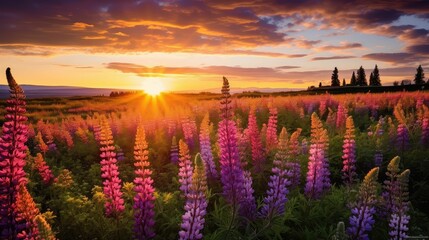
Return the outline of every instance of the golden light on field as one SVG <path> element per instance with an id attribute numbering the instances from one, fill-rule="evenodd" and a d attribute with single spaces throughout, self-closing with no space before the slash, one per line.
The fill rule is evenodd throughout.
<path id="1" fill-rule="evenodd" d="M 166 88 L 163 82 L 159 79 L 153 78 L 148 78 L 150 79 L 146 79 L 141 85 L 141 89 L 146 93 L 152 96 L 156 96 L 160 94 L 162 92 L 166 90 Z"/>

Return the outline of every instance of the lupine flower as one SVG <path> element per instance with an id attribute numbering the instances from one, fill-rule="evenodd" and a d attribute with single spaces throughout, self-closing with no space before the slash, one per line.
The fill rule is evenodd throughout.
<path id="1" fill-rule="evenodd" d="M 368 234 L 372 229 L 373 225 L 375 222 L 373 215 L 375 214 L 376 192 L 377 188 L 377 181 L 379 169 L 380 168 L 376 167 L 369 171 L 365 177 L 360 187 L 357 201 L 352 205 L 351 214 L 349 219 L 350 225 L 347 229 L 347 232 L 351 240 L 368 240 L 369 238 Z"/>
<path id="2" fill-rule="evenodd" d="M 210 138 L 209 121 L 209 117 L 208 112 L 204 117 L 201 124 L 200 129 L 200 134 L 199 136 L 201 152 L 201 157 L 203 160 L 204 165 L 205 163 L 205 168 L 207 172 L 207 176 L 211 178 L 217 178 L 217 172 L 215 164 L 213 160 L 213 156 L 211 147 Z"/>
<path id="3" fill-rule="evenodd" d="M 36 221 L 34 221 L 36 217 L 40 213 L 33 199 L 25 186 L 26 185 L 20 185 L 20 189 L 17 196 L 15 204 L 18 212 L 17 219 L 16 217 L 17 222 L 22 221 L 26 223 L 24 227 L 28 230 L 22 232 L 17 235 L 17 238 L 30 239 L 37 239 L 39 233 Z"/>
<path id="4" fill-rule="evenodd" d="M 8 83 L 10 90 L 10 98 L 6 101 L 7 105 L 6 110 L 5 121 L 2 127 L 2 134 L 0 140 L 0 230 L 0 238 L 5 239 L 15 239 L 24 232 L 29 232 L 28 227 L 28 222 L 19 217 L 20 213 L 17 204 L 20 189 L 25 186 L 27 181 L 24 170 L 26 152 L 28 147 L 25 144 L 27 140 L 27 128 L 26 123 L 27 119 L 24 115 L 26 111 L 25 106 L 25 96 L 22 89 L 13 78 L 9 68 L 7 68 L 6 73 Z"/>
<path id="5" fill-rule="evenodd" d="M 252 186 L 252 179 L 250 171 L 244 171 L 243 174 L 244 176 L 243 187 L 241 195 L 239 212 L 241 216 L 245 217 L 250 220 L 254 219 L 256 211 L 256 201 L 253 195 L 254 194 L 254 190 Z"/>
<path id="6" fill-rule="evenodd" d="M 260 131 L 260 137 L 262 145 L 266 147 L 266 143 L 267 131 L 267 124 L 263 123 L 262 126 L 262 127 Z"/>
<path id="7" fill-rule="evenodd" d="M 286 129 L 283 127 L 281 132 L 277 149 L 279 149 L 275 156 L 274 163 L 273 161 L 272 175 L 270 176 L 270 180 L 268 184 L 267 197 L 265 197 L 263 201 L 263 205 L 260 214 L 264 217 L 270 219 L 275 216 L 283 214 L 285 210 L 285 203 L 288 201 L 286 196 L 289 192 L 288 188 L 291 184 L 289 179 L 293 173 L 287 169 L 287 163 L 288 157 L 287 150 L 288 152 Z"/>
<path id="8" fill-rule="evenodd" d="M 407 234 L 410 217 L 407 213 L 409 209 L 408 192 L 408 186 L 410 170 L 407 169 L 402 173 L 398 176 L 397 183 L 398 184 L 394 199 L 392 211 L 389 224 L 390 229 L 389 234 L 392 240 L 402 240 L 408 238 Z"/>
<path id="9" fill-rule="evenodd" d="M 40 239 L 45 240 L 56 240 L 55 236 L 52 230 L 50 225 L 46 221 L 42 214 L 40 214 L 36 216 L 34 220 L 37 225 L 38 230 Z"/>
<path id="10" fill-rule="evenodd" d="M 137 128 L 134 150 L 134 164 L 135 168 L 134 191 L 137 193 L 134 197 L 134 237 L 137 239 L 148 239 L 154 237 L 155 235 L 153 228 L 155 223 L 154 218 L 154 202 L 155 198 L 154 195 L 153 180 L 151 177 L 152 172 L 149 168 L 151 163 L 148 160 L 148 145 L 146 141 L 145 131 L 141 124 Z"/>
<path id="11" fill-rule="evenodd" d="M 383 204 L 382 203 L 383 208 L 381 212 L 382 217 L 389 215 L 387 214 L 391 213 L 394 205 L 395 197 L 397 195 L 399 185 L 397 181 L 398 176 L 400 171 L 399 167 L 400 161 L 400 157 L 396 156 L 389 163 L 387 167 L 387 171 L 386 174 L 387 178 L 384 182 L 383 190 L 382 194 Z"/>
<path id="12" fill-rule="evenodd" d="M 383 152 L 382 154 L 381 150 L 376 150 L 375 154 L 374 155 L 374 163 L 376 167 L 380 167 L 382 165 L 383 161 Z"/>
<path id="13" fill-rule="evenodd" d="M 248 165 L 248 159 L 250 159 L 250 151 L 251 147 L 248 140 L 248 130 L 246 129 L 243 130 L 243 132 L 241 132 L 237 129 L 236 137 L 237 141 L 237 145 L 239 152 L 239 156 L 241 164 L 243 169 Z"/>
<path id="14" fill-rule="evenodd" d="M 179 149 L 177 143 L 176 137 L 174 136 L 173 135 L 172 142 L 170 150 L 170 159 L 173 164 L 177 164 L 179 159 Z"/>
<path id="15" fill-rule="evenodd" d="M 36 157 L 34 159 L 34 166 L 38 171 L 41 177 L 44 184 L 47 185 L 51 184 L 55 179 L 55 177 L 49 167 L 46 163 L 42 155 L 43 154 L 38 153 Z"/>
<path id="16" fill-rule="evenodd" d="M 75 133 L 77 137 L 81 139 L 83 143 L 88 143 L 88 139 L 87 130 L 86 132 L 83 128 L 79 127 L 78 128 Z"/>
<path id="17" fill-rule="evenodd" d="M 248 122 L 248 128 L 250 140 L 252 157 L 253 166 L 255 167 L 255 171 L 258 172 L 262 170 L 262 167 L 265 161 L 264 151 L 263 148 L 258 128 L 256 120 L 255 112 L 255 108 L 252 108 L 249 113 Z"/>
<path id="18" fill-rule="evenodd" d="M 203 239 L 202 231 L 204 227 L 207 204 L 206 194 L 207 188 L 206 171 L 202 160 L 200 154 L 197 154 L 195 158 L 195 168 L 192 177 L 192 183 L 188 194 L 186 200 L 185 208 L 185 213 L 182 217 L 181 231 L 179 233 L 179 240 L 186 240 Z"/>
<path id="19" fill-rule="evenodd" d="M 323 116 L 325 114 L 326 110 L 326 105 L 327 101 L 325 100 L 321 100 L 320 103 L 319 108 L 319 112 L 320 116 Z"/>
<path id="20" fill-rule="evenodd" d="M 336 127 L 338 128 L 342 128 L 344 125 L 346 121 L 347 115 L 347 111 L 342 104 L 339 104 L 338 107 L 336 119 Z"/>
<path id="21" fill-rule="evenodd" d="M 37 147 L 38 147 L 40 151 L 44 154 L 49 150 L 48 145 L 46 145 L 43 139 L 41 132 L 39 131 L 37 135 L 36 136 Z"/>
<path id="22" fill-rule="evenodd" d="M 355 132 L 353 119 L 350 115 L 346 121 L 346 132 L 344 137 L 343 148 L 343 154 L 342 156 L 343 162 L 342 177 L 345 184 L 349 185 L 354 183 L 356 179 L 355 178 L 357 174 L 356 173 L 356 158 L 355 147 L 356 149 L 355 141 L 355 137 L 354 132 Z"/>
<path id="23" fill-rule="evenodd" d="M 182 128 L 184 135 L 185 140 L 187 144 L 190 149 L 193 149 L 194 145 L 194 138 L 192 124 L 190 119 L 189 118 L 185 118 L 181 120 L 182 124 Z"/>
<path id="24" fill-rule="evenodd" d="M 396 145 L 397 149 L 401 152 L 402 152 L 408 148 L 409 144 L 409 133 L 407 128 L 405 124 L 399 124 L 397 128 L 397 132 Z"/>
<path id="25" fill-rule="evenodd" d="M 189 149 L 187 144 L 182 140 L 180 140 L 179 143 L 179 174 L 178 172 L 179 177 L 180 189 L 182 192 L 184 197 L 186 197 L 189 193 L 192 182 L 192 175 L 193 169 L 191 161 L 191 157 L 189 153 Z"/>
<path id="26" fill-rule="evenodd" d="M 278 140 L 277 137 L 277 117 L 278 111 L 277 113 L 277 108 L 273 107 L 270 107 L 269 112 L 270 114 L 267 127 L 266 140 L 266 145 L 267 151 L 273 150 L 277 145 Z"/>
<path id="27" fill-rule="evenodd" d="M 115 150 L 113 143 L 112 131 L 111 130 L 109 124 L 105 118 L 102 118 L 101 123 L 100 141 L 101 161 L 101 175 L 104 180 L 103 182 L 104 188 L 104 193 L 107 199 L 105 204 L 106 216 L 109 217 L 118 218 L 120 214 L 124 211 L 124 201 L 122 197 L 121 186 L 121 180 L 119 176 L 118 168 L 116 164 L 117 162 Z"/>
<path id="28" fill-rule="evenodd" d="M 323 128 L 322 123 L 316 113 L 313 113 L 311 117 L 311 140 L 310 153 L 308 165 L 307 180 L 305 188 L 305 193 L 308 197 L 316 199 L 320 197 L 325 190 L 329 189 L 331 185 L 329 177 L 330 176 L 329 167 L 329 163 L 326 155 L 328 147 L 328 141 L 327 130 Z"/>
<path id="29" fill-rule="evenodd" d="M 232 205 L 234 211 L 239 208 L 241 195 L 244 187 L 244 175 L 241 164 L 237 145 L 236 134 L 236 126 L 234 121 L 230 120 L 232 114 L 232 110 L 230 104 L 231 103 L 229 89 L 229 81 L 224 77 L 223 80 L 222 94 L 221 105 L 222 105 L 221 110 L 222 119 L 219 123 L 218 134 L 218 142 L 220 149 L 220 159 L 219 161 L 221 169 L 221 180 L 223 187 L 223 193 L 228 203 Z"/>
<path id="30" fill-rule="evenodd" d="M 295 187 L 299 185 L 300 184 L 301 172 L 301 165 L 299 161 L 298 157 L 300 154 L 300 148 L 299 139 L 298 139 L 303 129 L 299 128 L 291 135 L 289 142 L 288 143 L 288 157 L 287 166 L 291 173 L 291 175 L 289 179 L 291 183 L 291 187 Z M 282 136 L 280 133 L 280 138 L 281 140 Z"/>
<path id="31" fill-rule="evenodd" d="M 68 188 L 72 186 L 74 182 L 73 179 L 72 175 L 70 171 L 66 169 L 63 169 L 58 175 L 58 176 L 56 179 L 55 185 L 60 187 L 63 188 Z"/>

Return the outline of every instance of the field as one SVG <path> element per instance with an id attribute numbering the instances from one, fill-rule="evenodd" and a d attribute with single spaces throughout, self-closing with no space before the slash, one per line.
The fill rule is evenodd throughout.
<path id="1" fill-rule="evenodd" d="M 42 239 L 178 239 L 384 239 L 402 239 L 406 236 L 429 235 L 429 92 L 369 93 L 365 94 L 239 97 L 229 95 L 229 85 L 225 78 L 221 94 L 163 94 L 156 96 L 137 94 L 115 97 L 52 98 L 26 100 L 18 85 L 11 84 L 11 100 L 1 102 L 3 130 L 1 142 L 1 232 L 6 239 L 14 239 L 18 236 L 38 236 Z"/>

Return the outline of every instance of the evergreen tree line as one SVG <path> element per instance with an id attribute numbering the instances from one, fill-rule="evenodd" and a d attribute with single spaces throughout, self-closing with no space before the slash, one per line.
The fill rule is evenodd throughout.
<path id="1" fill-rule="evenodd" d="M 353 71 L 349 84 L 346 84 L 346 80 L 343 78 L 342 86 L 368 86 L 366 75 L 364 68 L 361 65 L 357 72 Z M 374 69 L 371 73 L 369 79 L 369 86 L 381 86 L 380 74 L 377 64 Z M 417 85 L 425 84 L 423 68 L 419 65 L 420 66 L 416 69 L 417 73 L 415 74 L 414 83 Z M 340 86 L 340 81 L 338 75 L 339 70 L 335 67 L 332 74 L 331 79 L 331 86 L 336 87 Z M 319 87 L 323 86 L 319 82 Z"/>

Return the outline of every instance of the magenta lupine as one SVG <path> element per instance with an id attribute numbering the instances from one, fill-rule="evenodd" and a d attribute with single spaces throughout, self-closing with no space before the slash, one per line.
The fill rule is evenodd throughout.
<path id="1" fill-rule="evenodd" d="M 184 118 L 183 120 L 182 118 L 182 128 L 184 135 L 185 140 L 187 144 L 190 149 L 193 149 L 195 145 L 194 140 L 194 135 L 196 132 L 196 128 L 195 121 L 188 118 Z"/>
<path id="2" fill-rule="evenodd" d="M 267 127 L 266 140 L 266 147 L 267 151 L 271 151 L 272 150 L 276 147 L 278 142 L 277 135 L 277 115 L 278 113 L 277 108 L 273 107 L 270 107 L 269 112 L 270 114 Z"/>
<path id="3" fill-rule="evenodd" d="M 255 108 L 252 108 L 249 113 L 248 122 L 248 128 L 251 147 L 252 158 L 252 162 L 256 172 L 260 172 L 262 169 L 263 165 L 265 161 L 264 151 L 261 140 L 256 120 L 255 112 Z"/>
<path id="4" fill-rule="evenodd" d="M 173 135 L 172 142 L 170 150 L 170 159 L 173 164 L 177 164 L 179 159 L 179 149 L 177 143 L 176 137 L 174 136 Z"/>
<path id="5" fill-rule="evenodd" d="M 295 187 L 299 186 L 300 182 L 301 174 L 301 165 L 299 160 L 298 157 L 300 154 L 300 148 L 299 137 L 303 129 L 299 128 L 291 135 L 291 136 L 288 143 L 288 157 L 287 166 L 291 173 L 291 175 L 289 179 L 291 183 L 291 187 Z M 281 140 L 281 136 L 280 134 L 280 138 Z"/>
<path id="6" fill-rule="evenodd" d="M 328 141 L 327 130 L 323 128 L 322 123 L 316 113 L 313 113 L 311 117 L 311 143 L 309 153 L 310 153 L 308 165 L 307 180 L 305 188 L 305 194 L 310 198 L 319 199 L 325 190 L 329 189 L 331 185 L 330 180 L 329 163 L 326 155 L 328 148 Z"/>
<path id="7" fill-rule="evenodd" d="M 49 167 L 46 163 L 41 153 L 38 153 L 36 157 L 34 159 L 34 166 L 38 171 L 42 179 L 42 182 L 46 185 L 48 185 L 54 182 L 55 178 L 55 177 Z"/>
<path id="8" fill-rule="evenodd" d="M 355 136 L 354 132 L 355 132 L 354 124 L 352 116 L 349 116 L 346 121 L 346 132 L 344 137 L 343 146 L 343 153 L 342 157 L 343 161 L 342 176 L 343 182 L 347 185 L 353 184 L 356 179 L 356 153 Z"/>
<path id="9" fill-rule="evenodd" d="M 187 196 L 185 206 L 185 213 L 182 217 L 181 229 L 179 233 L 179 240 L 192 240 L 203 239 L 202 231 L 204 227 L 207 204 L 206 194 L 207 188 L 207 183 L 204 166 L 200 155 L 198 153 L 195 158 L 195 168 L 192 177 L 192 183 L 190 187 L 190 190 Z"/>
<path id="10" fill-rule="evenodd" d="M 349 219 L 350 226 L 347 228 L 347 232 L 351 240 L 369 240 L 368 234 L 372 229 L 373 225 L 375 222 L 374 218 L 376 201 L 377 181 L 379 169 L 380 168 L 376 167 L 369 171 L 365 177 L 360 187 L 357 201 L 352 205 L 351 211 L 351 215 Z"/>
<path id="11" fill-rule="evenodd" d="M 215 164 L 213 158 L 212 150 L 210 140 L 209 119 L 209 117 L 208 112 L 204 117 L 201 123 L 199 136 L 201 153 L 201 157 L 205 166 L 205 168 L 207 172 L 207 176 L 210 178 L 217 178 L 218 176 Z"/>
<path id="12" fill-rule="evenodd" d="M 422 145 L 427 146 L 429 143 L 429 118 L 424 117 L 422 121 L 421 140 Z"/>
<path id="13" fill-rule="evenodd" d="M 150 163 L 148 159 L 148 146 L 144 129 L 142 125 L 138 125 L 137 129 L 134 150 L 134 156 L 135 176 L 134 183 L 135 185 L 134 190 L 136 194 L 134 198 L 134 237 L 137 239 L 148 239 L 154 237 L 155 235 L 153 227 L 155 223 L 154 218 L 154 201 L 155 199 L 154 194 L 153 179 L 151 178 L 152 172 L 150 169 Z"/>
<path id="14" fill-rule="evenodd" d="M 103 184 L 103 188 L 105 196 L 106 196 L 105 211 L 107 217 L 119 218 L 119 216 L 125 209 L 124 205 L 124 201 L 122 197 L 121 186 L 121 180 L 119 177 L 118 166 L 116 165 L 117 161 L 116 157 L 115 148 L 113 144 L 113 139 L 111 130 L 109 124 L 105 118 L 102 118 L 101 120 L 100 143 L 101 159 L 101 177 L 104 179 Z"/>
<path id="15" fill-rule="evenodd" d="M 219 161 L 221 169 L 221 180 L 223 187 L 223 194 L 228 203 L 232 205 L 234 213 L 239 208 L 241 195 L 244 187 L 244 175 L 240 160 L 237 144 L 236 134 L 236 127 L 235 122 L 230 119 L 232 115 L 231 103 L 228 80 L 224 77 L 222 90 L 221 109 L 222 119 L 219 123 L 218 132 L 218 142 L 220 149 L 220 159 Z"/>
<path id="16" fill-rule="evenodd" d="M 179 175 L 180 190 L 182 191 L 182 195 L 186 198 L 190 190 L 190 188 L 192 184 L 192 177 L 193 169 L 191 161 L 191 157 L 189 153 L 189 149 L 187 144 L 182 140 L 179 140 L 179 171 L 178 175 Z"/>
<path id="17" fill-rule="evenodd" d="M 28 229 L 29 223 L 20 217 L 20 212 L 16 203 L 19 197 L 20 188 L 25 186 L 27 182 L 26 175 L 24 171 L 25 160 L 27 148 L 25 144 L 28 138 L 27 133 L 27 117 L 23 115 L 26 113 L 25 104 L 25 96 L 21 87 L 17 84 L 12 75 L 8 67 L 6 73 L 8 83 L 10 91 L 10 97 L 7 101 L 5 121 L 2 127 L 2 134 L 0 140 L 0 238 L 5 239 L 18 239 L 21 237 L 25 237 L 25 233 L 29 233 L 31 229 Z"/>
<path id="18" fill-rule="evenodd" d="M 339 128 L 343 128 L 346 121 L 347 115 L 347 109 L 341 104 L 338 105 L 336 120 L 336 127 Z"/>
<path id="19" fill-rule="evenodd" d="M 263 201 L 263 205 L 260 211 L 261 216 L 265 217 L 269 219 L 279 215 L 283 214 L 285 210 L 285 204 L 287 201 L 287 195 L 289 192 L 288 188 L 291 184 L 289 179 L 293 173 L 287 168 L 288 150 L 286 129 L 284 127 L 280 134 L 279 140 L 277 148 L 278 150 L 275 156 L 273 163 L 272 173 L 268 185 L 267 195 Z"/>
<path id="20" fill-rule="evenodd" d="M 392 212 L 390 216 L 389 227 L 390 228 L 389 233 L 391 240 L 399 240 L 408 239 L 407 233 L 409 229 L 408 228 L 408 224 L 410 220 L 410 215 L 407 213 L 409 209 L 408 192 L 408 186 L 410 170 L 407 169 L 402 173 L 398 177 L 397 182 L 398 186 L 397 187 L 397 191 L 395 194 L 393 207 Z"/>

